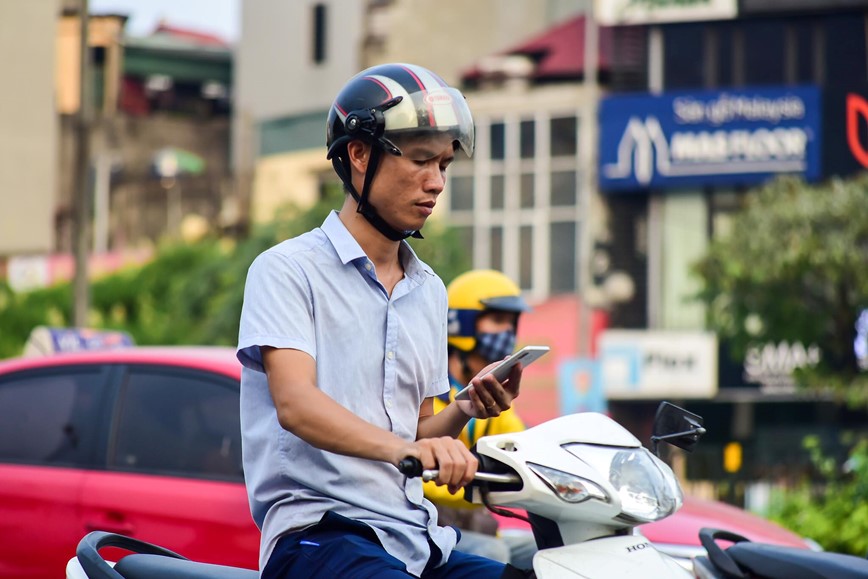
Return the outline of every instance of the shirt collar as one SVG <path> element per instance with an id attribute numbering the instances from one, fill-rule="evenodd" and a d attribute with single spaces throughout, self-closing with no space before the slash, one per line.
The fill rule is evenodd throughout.
<path id="1" fill-rule="evenodd" d="M 326 234 L 341 261 L 345 265 L 356 260 L 368 258 L 364 251 L 340 219 L 338 211 L 332 210 L 326 218 L 321 227 L 322 231 Z M 405 270 L 406 277 L 413 279 L 421 285 L 427 277 L 434 275 L 433 270 L 418 258 L 412 248 L 406 241 L 402 241 L 399 250 L 399 255 Z"/>
<path id="2" fill-rule="evenodd" d="M 338 212 L 333 210 L 328 215 L 322 225 L 321 228 L 328 238 L 337 253 L 339 258 L 344 265 L 358 259 L 367 257 L 362 248 L 346 228 L 342 221 L 340 220 Z"/>

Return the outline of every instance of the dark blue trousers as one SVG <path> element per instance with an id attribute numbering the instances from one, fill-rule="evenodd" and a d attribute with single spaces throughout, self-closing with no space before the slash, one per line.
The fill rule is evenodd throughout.
<path id="1" fill-rule="evenodd" d="M 404 563 L 389 554 L 382 546 L 373 530 L 367 525 L 329 512 L 318 524 L 298 532 L 286 535 L 279 540 L 261 576 L 262 579 L 354 579 L 377 578 L 394 579 L 412 577 L 407 571 Z M 505 565 L 488 559 L 464 553 L 453 551 L 447 563 L 439 567 L 433 567 L 440 558 L 439 549 L 431 542 L 432 556 L 422 575 L 422 579 L 500 579 Z"/>

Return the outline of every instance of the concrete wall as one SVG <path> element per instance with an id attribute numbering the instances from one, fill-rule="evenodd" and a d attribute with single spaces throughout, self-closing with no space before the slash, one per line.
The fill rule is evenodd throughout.
<path id="1" fill-rule="evenodd" d="M 552 24 L 574 15 L 586 5 L 588 0 L 445 0 L 435 3 L 412 0 L 375 1 L 367 0 L 246 0 L 242 4 L 241 40 L 237 49 L 232 160 L 241 191 L 249 181 L 250 214 L 255 221 L 271 215 L 276 206 L 289 201 L 303 204 L 315 197 L 316 172 L 322 170 L 325 150 L 325 125 L 323 121 L 320 147 L 273 155 L 261 149 L 264 123 L 267 133 L 286 119 L 301 118 L 321 111 L 324 117 L 334 97 L 349 77 L 368 65 L 395 61 L 416 63 L 430 68 L 455 85 L 464 69 L 483 56 L 493 54 L 542 32 Z M 328 15 L 327 61 L 318 65 L 311 63 L 312 11 L 315 4 L 325 4 Z M 305 175 L 304 167 L 315 173 Z"/>
<path id="2" fill-rule="evenodd" d="M 364 0 L 248 0 L 241 3 L 241 38 L 235 54 L 234 116 L 232 161 L 236 170 L 242 174 L 252 171 L 255 158 L 259 156 L 257 126 L 264 121 L 328 109 L 337 93 L 347 79 L 360 69 L 359 54 L 363 29 Z M 315 64 L 312 58 L 312 11 L 315 4 L 326 5 L 328 27 L 325 63 Z"/>
<path id="3" fill-rule="evenodd" d="M 54 97 L 55 38 L 59 5 L 56 0 L 4 0 L 0 6 L 0 55 L 0 76 L 3 80 L 3 89 L 0 93 L 0 257 L 50 251 L 53 243 L 53 215 L 56 195 L 57 125 Z"/>
<path id="4" fill-rule="evenodd" d="M 662 271 L 661 314 L 662 328 L 670 330 L 704 328 L 705 307 L 692 298 L 700 289 L 700 281 L 690 271 L 691 265 L 704 254 L 708 246 L 708 222 L 706 201 L 700 190 L 680 193 L 670 193 L 663 197 L 662 220 Z"/>
<path id="5" fill-rule="evenodd" d="M 308 207 L 314 204 L 319 198 L 322 175 L 330 176 L 334 175 L 331 163 L 325 159 L 324 149 L 270 156 L 260 160 L 257 165 L 256 177 L 253 182 L 253 194 L 256 201 L 250 216 L 254 222 L 266 222 L 272 220 L 280 209 L 289 203 L 302 207 Z"/>
<path id="6" fill-rule="evenodd" d="M 514 46 L 535 36 L 562 18 L 576 15 L 582 2 L 561 2 L 550 0 L 441 0 L 433 4 L 416 0 L 400 0 L 387 5 L 369 25 L 369 35 L 383 35 L 383 41 L 378 45 L 366 46 L 366 65 L 397 61 L 415 63 L 432 69 L 451 84 L 457 84 L 463 71 L 480 58 Z"/>

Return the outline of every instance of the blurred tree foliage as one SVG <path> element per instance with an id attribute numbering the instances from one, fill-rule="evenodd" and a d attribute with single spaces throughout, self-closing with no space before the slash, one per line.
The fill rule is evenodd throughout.
<path id="1" fill-rule="evenodd" d="M 839 462 L 825 454 L 817 437 L 806 437 L 804 445 L 810 456 L 815 471 L 813 480 L 807 479 L 794 489 L 779 492 L 774 495 L 768 515 L 773 520 L 801 535 L 815 540 L 826 550 L 856 555 L 862 557 L 868 555 L 868 440 L 856 438 L 845 434 L 843 442 L 851 450 L 845 461 Z"/>
<path id="2" fill-rule="evenodd" d="M 868 405 L 868 373 L 860 371 L 854 351 L 855 323 L 860 311 L 868 306 L 868 175 L 849 180 L 834 180 L 818 185 L 808 185 L 794 178 L 780 178 L 747 195 L 745 208 L 735 216 L 730 236 L 713 242 L 707 254 L 694 268 L 704 283 L 699 298 L 706 304 L 709 327 L 728 342 L 736 359 L 742 359 L 750 345 L 786 341 L 819 346 L 823 357 L 817 366 L 797 370 L 795 378 L 802 386 L 834 392 L 854 405 Z"/>
<path id="3" fill-rule="evenodd" d="M 138 344 L 179 344 L 234 345 L 237 339 L 239 318 L 247 269 L 257 255 L 274 244 L 319 226 L 331 210 L 340 207 L 344 194 L 336 188 L 310 210 L 302 211 L 287 206 L 269 224 L 258 227 L 243 241 L 232 243 L 211 238 L 190 244 L 180 243 L 162 245 L 153 260 L 142 267 L 126 269 L 100 279 L 92 283 L 90 327 L 120 330 L 130 333 Z M 0 358 L 19 355 L 32 329 L 37 325 L 66 326 L 71 325 L 72 291 L 70 283 L 21 294 L 14 293 L 5 282 L 0 281 Z M 425 227 L 425 240 L 411 240 L 416 253 L 437 272 L 446 283 L 470 266 L 468 254 L 454 231 L 437 222 L 431 222 Z"/>

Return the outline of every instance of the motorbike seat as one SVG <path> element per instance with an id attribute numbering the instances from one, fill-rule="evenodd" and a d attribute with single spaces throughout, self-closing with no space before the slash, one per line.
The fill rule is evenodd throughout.
<path id="1" fill-rule="evenodd" d="M 120 559 L 113 569 L 126 579 L 150 579 L 156 577 L 163 579 L 258 579 L 259 575 L 257 571 L 232 567 L 195 562 L 188 560 L 149 554 L 130 554 Z"/>
<path id="2" fill-rule="evenodd" d="M 819 552 L 796 548 L 748 542 L 740 542 L 729 547 L 726 552 L 741 568 L 762 577 L 796 579 L 868 579 L 868 560 L 857 556 L 826 552 Z"/>

